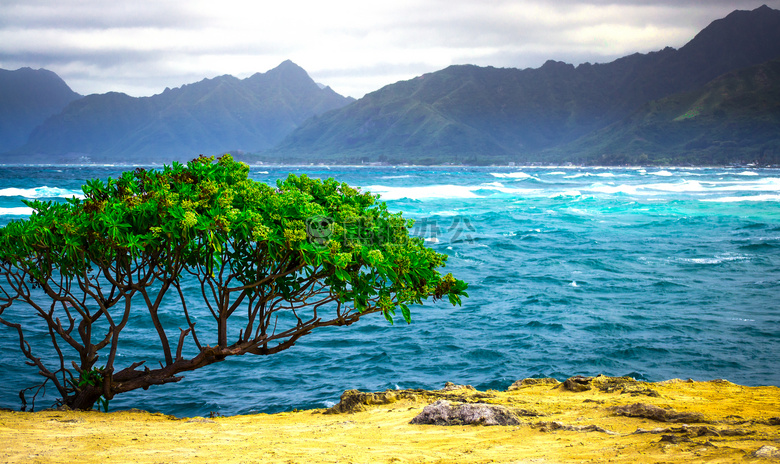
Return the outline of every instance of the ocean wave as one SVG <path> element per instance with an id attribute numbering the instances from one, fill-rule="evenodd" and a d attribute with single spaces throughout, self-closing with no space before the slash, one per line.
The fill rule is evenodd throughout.
<path id="1" fill-rule="evenodd" d="M 660 170 L 662 171 L 651 172 L 647 174 L 658 176 L 665 177 L 670 177 L 674 175 L 672 172 L 666 170 Z"/>
<path id="2" fill-rule="evenodd" d="M 23 197 L 28 199 L 49 198 L 84 198 L 83 193 L 82 192 L 55 187 L 42 186 L 28 189 L 12 188 L 14 187 L 8 188 L 0 189 L 0 197 L 10 197 L 14 196 L 19 197 Z"/>
<path id="3" fill-rule="evenodd" d="M 569 190 L 567 191 L 557 192 L 549 196 L 549 198 L 560 198 L 577 197 L 581 197 L 582 195 L 581 191 L 575 190 Z"/>
<path id="4" fill-rule="evenodd" d="M 676 179 L 665 182 L 597 182 L 589 185 L 573 183 L 565 186 L 540 185 L 536 188 L 519 188 L 507 187 L 503 182 L 487 182 L 477 185 L 457 185 L 449 184 L 439 185 L 401 186 L 376 185 L 365 187 L 372 192 L 380 194 L 383 200 L 398 200 L 404 198 L 415 200 L 442 199 L 464 199 L 485 198 L 500 194 L 512 196 L 556 198 L 561 197 L 578 197 L 593 194 L 645 196 L 656 196 L 666 194 L 696 194 L 706 201 L 736 202 L 741 201 L 777 201 L 777 195 L 745 196 L 736 196 L 740 192 L 776 192 L 780 195 L 780 178 L 770 177 L 736 181 L 713 181 L 701 179 Z M 490 174 L 496 177 L 511 180 L 530 180 L 544 184 L 539 178 L 524 172 Z M 624 176 L 609 172 L 586 172 L 566 177 L 567 179 L 578 178 L 602 178 L 609 179 Z M 708 198 L 716 194 L 726 192 L 733 194 L 722 198 Z M 668 171 L 658 171 L 652 174 L 663 177 Z"/>
<path id="5" fill-rule="evenodd" d="M 610 172 L 598 173 L 594 173 L 586 172 L 584 173 L 578 173 L 574 175 L 569 176 L 565 176 L 566 179 L 574 179 L 584 177 L 616 177 L 616 175 Z"/>
<path id="6" fill-rule="evenodd" d="M 522 179 L 537 178 L 531 175 L 524 172 L 513 172 L 511 173 L 489 173 L 493 176 L 499 178 L 508 178 L 517 180 Z"/>
<path id="7" fill-rule="evenodd" d="M 382 185 L 368 186 L 364 188 L 374 194 L 379 194 L 381 200 L 386 201 L 405 199 L 416 200 L 457 199 L 473 199 L 489 197 L 497 193 L 509 195 L 537 195 L 542 190 L 534 189 L 508 188 L 497 182 L 482 184 L 477 186 L 445 185 L 431 185 L 415 187 L 394 187 Z"/>
<path id="8" fill-rule="evenodd" d="M 414 200 L 437 199 L 458 199 L 478 198 L 481 197 L 472 191 L 481 187 L 473 187 L 454 185 L 433 185 L 414 187 L 394 187 L 379 185 L 365 187 L 367 190 L 374 194 L 379 194 L 381 200 L 399 200 L 404 198 Z"/>
<path id="9" fill-rule="evenodd" d="M 675 192 L 679 193 L 694 192 L 702 192 L 708 189 L 699 181 L 683 180 L 682 182 L 668 183 L 664 183 L 646 184 L 639 187 L 643 190 L 655 191 L 662 192 Z"/>
<path id="10" fill-rule="evenodd" d="M 0 207 L 0 216 L 28 216 L 33 213 L 33 209 L 28 207 L 20 207 L 4 208 Z"/>
<path id="11" fill-rule="evenodd" d="M 746 191 L 751 192 L 780 192 L 780 178 L 765 178 L 751 182 L 712 182 L 692 180 L 683 180 L 679 182 L 669 182 L 638 184 L 613 184 L 595 183 L 584 189 L 588 191 L 609 194 L 654 195 L 665 193 L 687 193 L 732 192 Z M 743 199 L 748 197 L 727 197 L 727 200 L 717 199 L 708 199 L 703 201 L 750 201 Z M 771 196 L 761 196 L 752 201 L 763 201 L 772 200 Z M 738 200 L 734 198 L 743 198 Z"/>
<path id="12" fill-rule="evenodd" d="M 677 262 L 695 264 L 721 264 L 726 262 L 741 261 L 745 261 L 750 259 L 750 257 L 746 255 L 732 254 L 728 254 L 724 255 L 717 255 L 713 257 L 685 258 L 680 258 L 676 259 Z"/>
<path id="13" fill-rule="evenodd" d="M 765 194 L 763 195 L 739 196 L 734 196 L 715 198 L 711 198 L 701 199 L 701 201 L 708 202 L 721 202 L 725 203 L 748 202 L 759 202 L 780 201 L 780 195 L 775 195 Z"/>
<path id="14" fill-rule="evenodd" d="M 636 194 L 639 186 L 629 185 L 617 185 L 617 186 L 601 184 L 595 184 L 590 186 L 588 190 L 592 192 L 610 194 L 616 194 L 620 193 L 625 194 Z"/>
<path id="15" fill-rule="evenodd" d="M 768 177 L 746 183 L 742 182 L 738 183 L 720 183 L 714 184 L 720 186 L 716 190 L 729 190 L 752 191 L 776 191 L 780 192 L 780 178 L 772 177 Z"/>

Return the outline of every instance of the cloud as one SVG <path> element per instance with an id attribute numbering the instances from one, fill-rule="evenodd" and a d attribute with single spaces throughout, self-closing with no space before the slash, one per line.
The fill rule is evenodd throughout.
<path id="1" fill-rule="evenodd" d="M 159 93 L 164 89 L 223 74 L 245 77 L 274 67 L 288 58 L 305 68 L 314 79 L 355 98 L 385 85 L 454 64 L 474 64 L 501 67 L 537 67 L 549 58 L 570 62 L 605 62 L 626 54 L 682 46 L 706 25 L 736 9 L 753 9 L 764 3 L 778 9 L 780 0 L 709 1 L 689 0 L 555 0 L 512 1 L 508 0 L 381 0 L 370 2 L 356 0 L 261 2 L 238 0 L 114 0 L 3 0 L 0 10 L 0 68 L 12 69 L 23 66 L 48 68 L 58 73 L 75 90 L 83 94 L 116 90 L 138 96 Z"/>

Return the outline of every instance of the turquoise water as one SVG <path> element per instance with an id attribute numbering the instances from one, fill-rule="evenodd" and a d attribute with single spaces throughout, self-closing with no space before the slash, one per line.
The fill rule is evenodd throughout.
<path id="1" fill-rule="evenodd" d="M 470 283 L 470 296 L 459 309 L 440 303 L 413 308 L 413 323 L 390 326 L 380 315 L 369 316 L 351 327 L 327 329 L 303 338 L 292 349 L 267 357 L 244 356 L 189 373 L 182 382 L 118 396 L 111 403 L 111 409 L 136 407 L 179 415 L 236 414 L 333 405 L 344 389 L 440 388 L 446 380 L 481 388 L 505 388 L 515 380 L 529 376 L 624 375 L 654 381 L 677 377 L 701 380 L 724 378 L 745 385 L 780 385 L 777 363 L 780 347 L 780 171 L 764 169 L 624 168 L 328 168 L 315 166 L 303 168 L 252 168 L 252 178 L 269 183 L 291 171 L 317 177 L 333 177 L 382 195 L 391 208 L 417 220 L 413 233 L 426 237 L 430 246 L 450 256 L 447 269 Z M 126 167 L 0 167 L 0 225 L 30 214 L 21 202 L 23 198 L 61 199 L 78 194 L 85 179 L 114 177 Z M 18 392 L 36 381 L 35 370 L 23 364 L 14 332 L 0 325 L 0 368 L 5 375 L 0 390 L 0 406 L 19 408 Z M 119 359 L 129 364 L 140 356 L 156 364 L 155 337 L 151 325 L 140 314 Z M 37 404 L 46 406 L 54 400 L 52 392 Z M 176 315 L 175 303 L 164 309 Z"/>

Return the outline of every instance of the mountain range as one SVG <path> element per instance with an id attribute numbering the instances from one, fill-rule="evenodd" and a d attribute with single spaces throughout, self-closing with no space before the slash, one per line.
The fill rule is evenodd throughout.
<path id="1" fill-rule="evenodd" d="M 451 162 L 473 164 L 516 162 L 604 162 L 631 161 L 645 153 L 651 159 L 662 159 L 663 144 L 619 145 L 618 140 L 625 142 L 630 121 L 639 122 L 635 112 L 654 101 L 653 105 L 669 105 L 659 100 L 678 94 L 694 92 L 725 73 L 760 64 L 780 56 L 780 11 L 764 6 L 752 11 L 736 11 L 712 23 L 679 50 L 669 48 L 646 54 L 633 54 L 605 64 L 583 64 L 576 66 L 550 60 L 538 69 L 505 69 L 460 65 L 387 86 L 339 110 L 308 120 L 267 155 L 270 159 L 302 159 L 316 153 L 317 158 L 339 162 L 380 161 L 396 163 L 412 159 L 422 163 Z M 609 131 L 615 143 L 605 146 L 597 134 L 613 124 L 620 124 L 625 135 L 617 139 L 615 127 Z M 763 139 L 773 147 L 780 143 L 780 126 L 768 124 Z M 763 152 L 771 148 L 741 147 L 740 157 L 747 150 Z M 774 109 L 779 102 L 771 92 L 763 97 L 775 99 L 771 105 Z M 777 89 L 775 81 L 757 91 Z M 737 109 L 740 118 L 749 115 L 742 109 Z M 743 100 L 733 95 L 730 101 L 735 104 Z M 609 152 L 598 152 L 594 149 L 602 145 Z M 717 128 L 704 125 L 701 130 L 712 131 Z M 574 144 L 584 136 L 588 143 Z"/>
<path id="2" fill-rule="evenodd" d="M 154 96 L 137 98 L 115 92 L 90 95 L 74 101 L 31 131 L 27 143 L 5 155 L 6 159 L 39 160 L 111 162 L 130 160 L 134 163 L 156 163 L 190 159 L 198 155 L 262 150 L 274 146 L 308 117 L 349 104 L 353 99 L 341 96 L 328 87 L 320 88 L 303 69 L 289 60 L 265 73 L 257 73 L 243 80 L 226 75 L 171 89 Z"/>
<path id="3" fill-rule="evenodd" d="M 303 69 L 288 61 L 269 71 L 242 80 L 225 75 L 138 99 L 117 92 L 79 97 L 50 71 L 0 71 L 0 144 L 0 162 L 58 162 L 88 159 L 92 161 L 150 163 L 230 151 L 248 162 L 281 163 L 361 163 L 370 162 L 431 164 L 450 163 L 481 164 L 527 163 L 634 164 L 725 164 L 737 162 L 780 164 L 780 11 L 764 6 L 751 11 L 736 11 L 710 24 L 683 47 L 627 56 L 609 63 L 573 65 L 550 60 L 536 70 L 457 65 L 384 87 L 355 101 L 316 84 Z M 50 80 L 38 83 L 46 92 L 28 93 L 29 105 L 6 79 L 10 74 L 36 72 Z M 15 120 L 4 102 L 18 94 L 16 105 L 35 117 Z"/>

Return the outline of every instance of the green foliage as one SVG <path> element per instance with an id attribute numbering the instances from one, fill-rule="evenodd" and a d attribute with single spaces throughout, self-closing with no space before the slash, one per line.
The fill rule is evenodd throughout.
<path id="1" fill-rule="evenodd" d="M 271 354 L 290 347 L 299 338 L 317 327 L 351 324 L 367 313 L 381 312 L 391 323 L 398 310 L 406 323 L 411 321 L 411 305 L 446 298 L 452 305 L 459 305 L 468 284 L 440 271 L 448 257 L 424 246 L 423 238 L 408 235 L 412 222 L 389 210 L 376 196 L 332 179 L 321 180 L 293 174 L 271 186 L 248 179 L 249 167 L 226 155 L 218 159 L 201 157 L 184 165 L 176 163 L 159 171 L 138 169 L 114 179 L 89 181 L 83 188 L 84 198 L 61 203 L 33 201 L 27 203 L 35 212 L 26 220 L 12 222 L 0 231 L 0 315 L 19 299 L 33 307 L 47 326 L 60 359 L 60 369 L 49 371 L 28 347 L 22 351 L 48 380 L 53 380 L 64 397 L 81 394 L 69 387 L 71 375 L 60 347 L 74 348 L 80 360 L 80 384 L 97 386 L 99 371 L 101 381 L 108 382 L 104 407 L 113 394 L 181 379 L 175 375 L 239 354 Z M 119 336 L 137 302 L 145 304 L 159 337 L 166 363 L 154 371 L 135 371 L 143 360 L 117 371 L 114 364 Z M 213 343 L 201 343 L 191 316 L 181 282 L 185 278 L 196 279 L 204 306 L 214 319 Z M 187 326 L 180 328 L 178 345 L 174 352 L 168 339 L 170 329 L 158 315 L 159 304 L 170 288 L 178 289 Z M 95 372 L 94 366 L 102 348 L 109 351 L 105 367 Z M 228 323 L 241 305 L 246 309 L 240 326 Z M 187 360 L 185 338 L 190 335 L 198 351 Z M 0 323 L 18 330 L 25 347 L 22 328 L 0 317 Z M 36 287 L 51 301 L 45 305 L 29 287 Z M 109 329 L 98 334 L 98 322 Z"/>
<path id="2" fill-rule="evenodd" d="M 422 239 L 408 236 L 409 223 L 398 213 L 393 214 L 372 195 L 331 179 L 324 181 L 291 175 L 273 187 L 247 179 L 248 167 L 225 156 L 216 163 L 203 157 L 185 166 L 176 163 L 160 172 L 139 169 L 103 183 L 97 180 L 89 181 L 83 188 L 85 199 L 73 199 L 63 204 L 35 201 L 25 202 L 36 211 L 29 220 L 12 222 L 0 234 L 0 256 L 30 269 L 38 281 L 45 281 L 55 269 L 69 277 L 82 273 L 94 263 L 121 261 L 166 250 L 180 250 L 184 261 L 190 266 L 204 266 L 212 272 L 228 257 L 237 279 L 247 284 L 259 278 L 253 257 L 259 249 L 269 259 L 278 259 L 289 253 L 296 254 L 305 269 L 323 265 L 333 273 L 328 283 L 337 289 L 342 301 L 352 301 L 364 308 L 367 297 L 396 295 L 392 307 L 419 302 L 434 294 L 442 281 L 436 269 L 444 264 L 446 256 L 425 247 Z M 306 222 L 312 217 L 329 217 L 334 226 L 326 246 L 308 241 Z M 291 288 L 300 282 L 302 276 L 282 284 Z M 462 288 L 458 287 L 451 293 L 457 302 Z M 41 257 L 46 265 L 39 269 L 36 265 Z"/>

